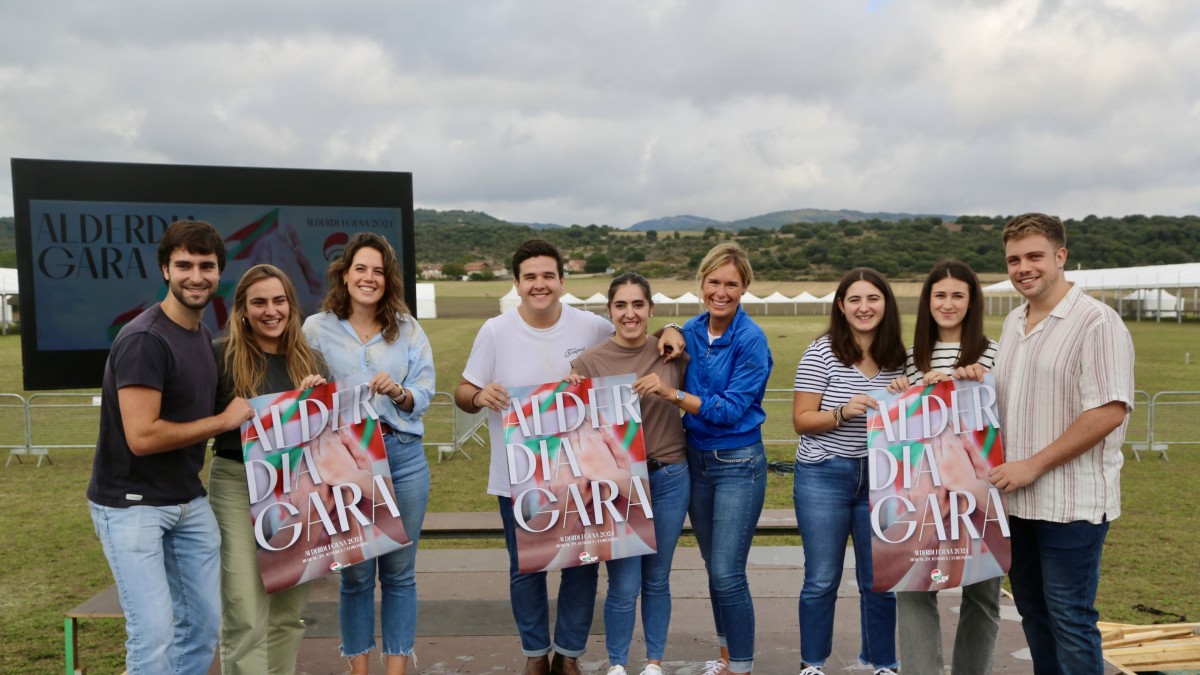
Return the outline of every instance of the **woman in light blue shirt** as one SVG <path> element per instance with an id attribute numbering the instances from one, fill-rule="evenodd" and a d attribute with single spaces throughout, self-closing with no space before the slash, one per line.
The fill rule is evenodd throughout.
<path id="1" fill-rule="evenodd" d="M 370 651 L 376 647 L 374 636 L 374 591 L 377 568 L 382 593 L 381 618 L 386 671 L 390 675 L 407 673 L 408 657 L 413 651 L 417 613 L 415 557 L 429 493 L 429 472 L 422 442 L 424 429 L 422 419 L 429 407 L 436 381 L 430 343 L 404 302 L 401 272 L 394 250 L 382 236 L 362 232 L 351 238 L 340 258 L 331 263 L 326 275 L 327 293 L 320 312 L 304 321 L 306 341 L 325 358 L 335 381 L 362 372 L 370 374 L 371 403 L 380 416 L 397 505 L 412 545 L 341 570 L 340 615 L 342 655 L 349 659 L 352 675 L 368 674 Z"/>

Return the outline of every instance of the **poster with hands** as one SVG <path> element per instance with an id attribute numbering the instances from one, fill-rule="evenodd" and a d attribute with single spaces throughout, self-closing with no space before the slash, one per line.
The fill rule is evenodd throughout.
<path id="1" fill-rule="evenodd" d="M 967 585 L 1006 574 L 1011 560 L 1006 498 L 988 479 L 989 470 L 1005 462 L 994 379 L 988 374 L 983 381 L 946 380 L 930 385 L 918 385 L 898 394 L 874 392 L 879 407 L 867 413 L 874 591 L 930 591 Z"/>
<path id="2" fill-rule="evenodd" d="M 656 552 L 652 509 L 640 404 L 632 388 L 634 374 L 582 379 L 577 384 L 561 381 L 534 386 L 509 387 L 510 405 L 502 415 L 503 439 L 494 439 L 492 451 L 505 455 L 515 520 L 519 570 L 524 573 L 571 567 Z"/>
<path id="3" fill-rule="evenodd" d="M 243 425 L 241 432 L 251 514 L 259 568 L 267 592 L 275 592 L 410 545 L 395 498 L 379 417 L 372 406 L 367 372 L 354 376 L 308 389 L 288 391 L 256 397 L 248 401 L 255 410 L 254 418 Z"/>

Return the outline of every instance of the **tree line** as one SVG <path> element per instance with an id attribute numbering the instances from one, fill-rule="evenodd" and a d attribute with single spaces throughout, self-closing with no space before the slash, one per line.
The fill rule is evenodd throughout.
<path id="1" fill-rule="evenodd" d="M 716 241 L 735 240 L 752 253 L 756 275 L 769 280 L 830 279 L 855 266 L 871 266 L 893 278 L 920 278 L 940 259 L 954 256 L 984 274 L 1005 272 L 1000 230 L 1010 216 L 969 215 L 947 220 L 935 216 L 890 221 L 877 219 L 792 223 L 773 228 L 748 227 L 734 233 L 711 227 L 702 232 L 634 232 L 596 224 L 538 228 L 506 222 L 481 212 L 416 210 L 415 250 L 418 264 L 439 264 L 455 273 L 471 262 L 486 261 L 499 268 L 507 268 L 511 251 L 528 238 L 541 237 L 557 245 L 567 256 L 587 261 L 587 271 L 636 271 L 653 278 L 691 277 L 704 254 Z M 1181 263 L 1200 261 L 1200 216 L 1148 216 L 1135 214 L 1121 217 L 1089 217 L 1064 220 L 1068 234 L 1069 266 L 1087 269 Z M 16 267 L 13 217 L 0 218 L 0 267 Z"/>
<path id="2" fill-rule="evenodd" d="M 417 213 L 415 246 L 418 262 L 457 266 L 481 259 L 506 268 L 510 252 L 526 239 L 539 236 L 556 245 L 569 257 L 587 260 L 589 271 L 635 271 L 654 278 L 690 277 L 706 251 L 718 241 L 734 240 L 751 252 L 756 275 L 769 280 L 832 279 L 854 266 L 871 266 L 893 278 L 922 277 L 937 261 L 950 257 L 962 260 L 981 273 L 1003 273 L 1005 268 L 1000 230 L 1011 216 L 961 216 L 951 222 L 935 216 L 892 221 L 877 220 L 793 223 L 770 229 L 751 227 L 730 233 L 711 228 L 701 233 L 631 232 L 602 225 L 536 229 L 469 212 L 436 212 L 436 219 Z M 1192 262 L 1200 260 L 1200 217 L 1145 216 L 1103 217 L 1088 215 L 1085 219 L 1066 219 L 1070 268 L 1092 269 Z"/>

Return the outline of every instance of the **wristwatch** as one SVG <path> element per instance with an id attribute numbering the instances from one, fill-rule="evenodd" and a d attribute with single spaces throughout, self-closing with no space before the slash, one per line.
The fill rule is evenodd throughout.
<path id="1" fill-rule="evenodd" d="M 680 404 L 684 401 L 686 397 L 686 393 L 681 389 L 677 389 L 675 396 L 676 403 Z"/>

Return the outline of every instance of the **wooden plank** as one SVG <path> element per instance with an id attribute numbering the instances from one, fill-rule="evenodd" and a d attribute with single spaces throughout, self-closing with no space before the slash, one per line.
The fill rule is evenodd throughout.
<path id="1" fill-rule="evenodd" d="M 88 600 L 67 612 L 65 616 L 73 618 L 115 618 L 124 616 L 120 603 L 116 585 L 113 584 Z"/>
<path id="2" fill-rule="evenodd" d="M 1102 645 L 1104 649 L 1112 649 L 1146 643 L 1153 643 L 1163 639 L 1188 636 L 1193 635 L 1190 629 L 1183 628 L 1172 630 L 1158 630 L 1142 632 L 1127 632 L 1120 639 L 1104 640 Z"/>
<path id="3" fill-rule="evenodd" d="M 423 538 L 495 538 L 503 536 L 503 526 L 497 510 L 486 512 L 431 512 L 426 514 L 421 533 Z M 798 531 L 794 509 L 764 509 L 760 516 L 756 528 L 756 535 L 797 535 Z M 682 531 L 686 534 L 692 534 L 690 520 L 686 520 Z"/>

